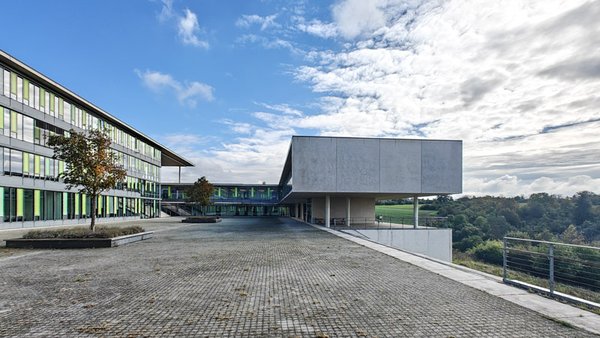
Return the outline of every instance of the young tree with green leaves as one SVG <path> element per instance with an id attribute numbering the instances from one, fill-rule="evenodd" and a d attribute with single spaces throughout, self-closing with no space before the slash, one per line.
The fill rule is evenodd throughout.
<path id="1" fill-rule="evenodd" d="M 193 203 L 198 204 L 201 206 L 206 206 L 210 204 L 210 197 L 212 196 L 214 189 L 213 185 L 207 180 L 205 176 L 200 177 L 187 191 L 188 200 Z"/>
<path id="2" fill-rule="evenodd" d="M 68 190 L 74 187 L 78 188 L 80 192 L 89 195 L 91 202 L 91 220 L 90 229 L 95 232 L 96 210 L 98 196 L 103 192 L 113 188 L 126 177 L 126 170 L 120 165 L 118 157 L 110 148 L 111 142 L 110 137 L 102 131 L 96 130 L 80 133 L 71 129 L 66 135 L 53 135 L 49 137 L 48 143 L 54 150 L 53 158 L 64 161 L 67 165 L 65 171 L 58 176 L 63 179 Z"/>

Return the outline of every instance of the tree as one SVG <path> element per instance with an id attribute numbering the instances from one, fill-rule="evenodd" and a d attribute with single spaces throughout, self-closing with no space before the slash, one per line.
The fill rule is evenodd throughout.
<path id="1" fill-rule="evenodd" d="M 201 206 L 206 206 L 210 204 L 210 199 L 213 193 L 214 189 L 213 185 L 207 180 L 205 176 L 203 176 L 197 180 L 193 185 L 193 186 L 188 189 L 187 193 L 189 201 L 193 203 L 198 204 Z"/>
<path id="2" fill-rule="evenodd" d="M 93 232 L 95 228 L 97 198 L 101 193 L 115 187 L 117 183 L 122 182 L 126 176 L 126 170 L 119 164 L 118 157 L 110 148 L 111 140 L 103 131 L 95 130 L 79 133 L 71 129 L 66 135 L 53 135 L 49 137 L 48 145 L 54 148 L 53 158 L 64 161 L 66 165 L 65 171 L 58 176 L 64 180 L 67 190 L 77 187 L 81 193 L 87 194 L 91 201 L 91 221 L 90 228 Z"/>

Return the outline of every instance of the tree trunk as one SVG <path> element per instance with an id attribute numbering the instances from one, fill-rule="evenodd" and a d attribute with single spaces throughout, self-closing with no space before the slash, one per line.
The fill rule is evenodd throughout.
<path id="1" fill-rule="evenodd" d="M 95 231 L 96 210 L 97 208 L 97 194 L 91 194 L 91 220 L 90 229 L 91 231 Z"/>

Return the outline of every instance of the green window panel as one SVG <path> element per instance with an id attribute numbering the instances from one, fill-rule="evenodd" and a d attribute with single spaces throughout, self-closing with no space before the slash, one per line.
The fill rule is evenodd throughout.
<path id="1" fill-rule="evenodd" d="M 34 190 L 34 216 L 41 216 L 41 192 L 40 190 Z"/>
<path id="2" fill-rule="evenodd" d="M 29 173 L 30 164 L 29 161 L 29 154 L 25 152 L 23 152 L 22 160 L 23 166 L 23 173 Z"/>
<path id="3" fill-rule="evenodd" d="M 17 133 L 17 113 L 13 111 L 11 111 L 11 127 L 10 125 L 11 132 Z"/>
<path id="4" fill-rule="evenodd" d="M 17 77 L 16 73 L 11 72 L 10 84 L 10 88 L 11 94 L 17 95 Z"/>
<path id="5" fill-rule="evenodd" d="M 59 166 L 58 170 L 58 174 L 62 174 L 64 171 L 64 162 L 59 160 L 58 166 Z"/>
<path id="6" fill-rule="evenodd" d="M 41 131 L 39 127 L 35 126 L 34 129 L 34 140 L 36 144 L 39 144 L 41 140 Z M 0 127 L 1 130 L 4 127 Z"/>
<path id="7" fill-rule="evenodd" d="M 34 173 L 37 175 L 41 174 L 40 173 L 40 157 L 39 155 L 35 155 L 34 160 Z"/>
<path id="8" fill-rule="evenodd" d="M 50 175 L 50 162 L 51 162 L 50 158 L 45 158 L 45 173 L 44 173 L 46 177 L 49 177 Z"/>
<path id="9" fill-rule="evenodd" d="M 59 116 L 63 116 L 64 114 L 64 103 L 63 99 L 59 97 L 58 100 L 58 112 Z"/>
<path id="10" fill-rule="evenodd" d="M 50 111 L 54 112 L 55 110 L 55 97 L 53 93 L 49 93 L 49 97 Z"/>
<path id="11" fill-rule="evenodd" d="M 82 214 L 85 216 L 87 213 L 87 198 L 86 194 L 82 194 Z"/>
<path id="12" fill-rule="evenodd" d="M 118 205 L 118 200 L 117 196 L 114 196 L 113 199 L 113 204 L 111 212 L 116 213 L 117 213 Z"/>
<path id="13" fill-rule="evenodd" d="M 46 104 L 45 97 L 45 89 L 44 89 L 40 87 L 39 92 L 40 92 L 39 96 L 39 103 L 41 110 L 45 110 L 42 108 L 45 108 Z"/>
<path id="14" fill-rule="evenodd" d="M 23 217 L 23 213 L 24 207 L 23 209 L 24 203 L 24 190 L 20 188 L 19 187 L 16 191 L 16 213 L 17 217 Z"/>
<path id="15" fill-rule="evenodd" d="M 4 115 L 8 110 L 7 108 L 1 107 L 0 108 L 0 129 L 4 129 Z M 0 131 L 1 134 L 3 132 L 1 131 Z"/>
<path id="16" fill-rule="evenodd" d="M 25 100 L 29 100 L 29 80 L 25 79 L 23 79 L 23 97 Z"/>
<path id="17" fill-rule="evenodd" d="M 75 214 L 78 215 L 79 215 L 80 206 L 79 205 L 80 199 L 80 195 L 77 193 L 75 193 Z"/>
<path id="18" fill-rule="evenodd" d="M 68 214 L 68 193 L 64 192 L 66 193 L 61 194 L 63 195 L 63 213 L 62 211 L 63 216 L 67 216 Z"/>
<path id="19" fill-rule="evenodd" d="M 100 212 L 101 213 L 103 209 L 103 196 L 98 196 L 97 199 L 97 208 L 98 212 Z"/>

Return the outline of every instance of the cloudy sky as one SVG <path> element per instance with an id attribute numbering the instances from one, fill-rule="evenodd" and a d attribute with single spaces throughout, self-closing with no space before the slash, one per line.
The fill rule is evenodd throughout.
<path id="1" fill-rule="evenodd" d="M 204 174 L 213 182 L 277 182 L 292 134 L 415 138 L 460 139 L 464 141 L 464 193 L 471 195 L 491 194 L 508 196 L 544 192 L 567 195 L 583 190 L 600 191 L 600 1 L 552 0 L 465 1 L 383 0 L 291 1 L 154 0 L 85 2 L 76 0 L 55 2 L 38 0 L 4 4 L 2 20 L 5 33 L 0 36 L 0 47 L 193 161 L 197 167 L 183 170 L 183 180 L 191 181 Z M 163 169 L 163 181 L 176 181 L 176 170 Z"/>

